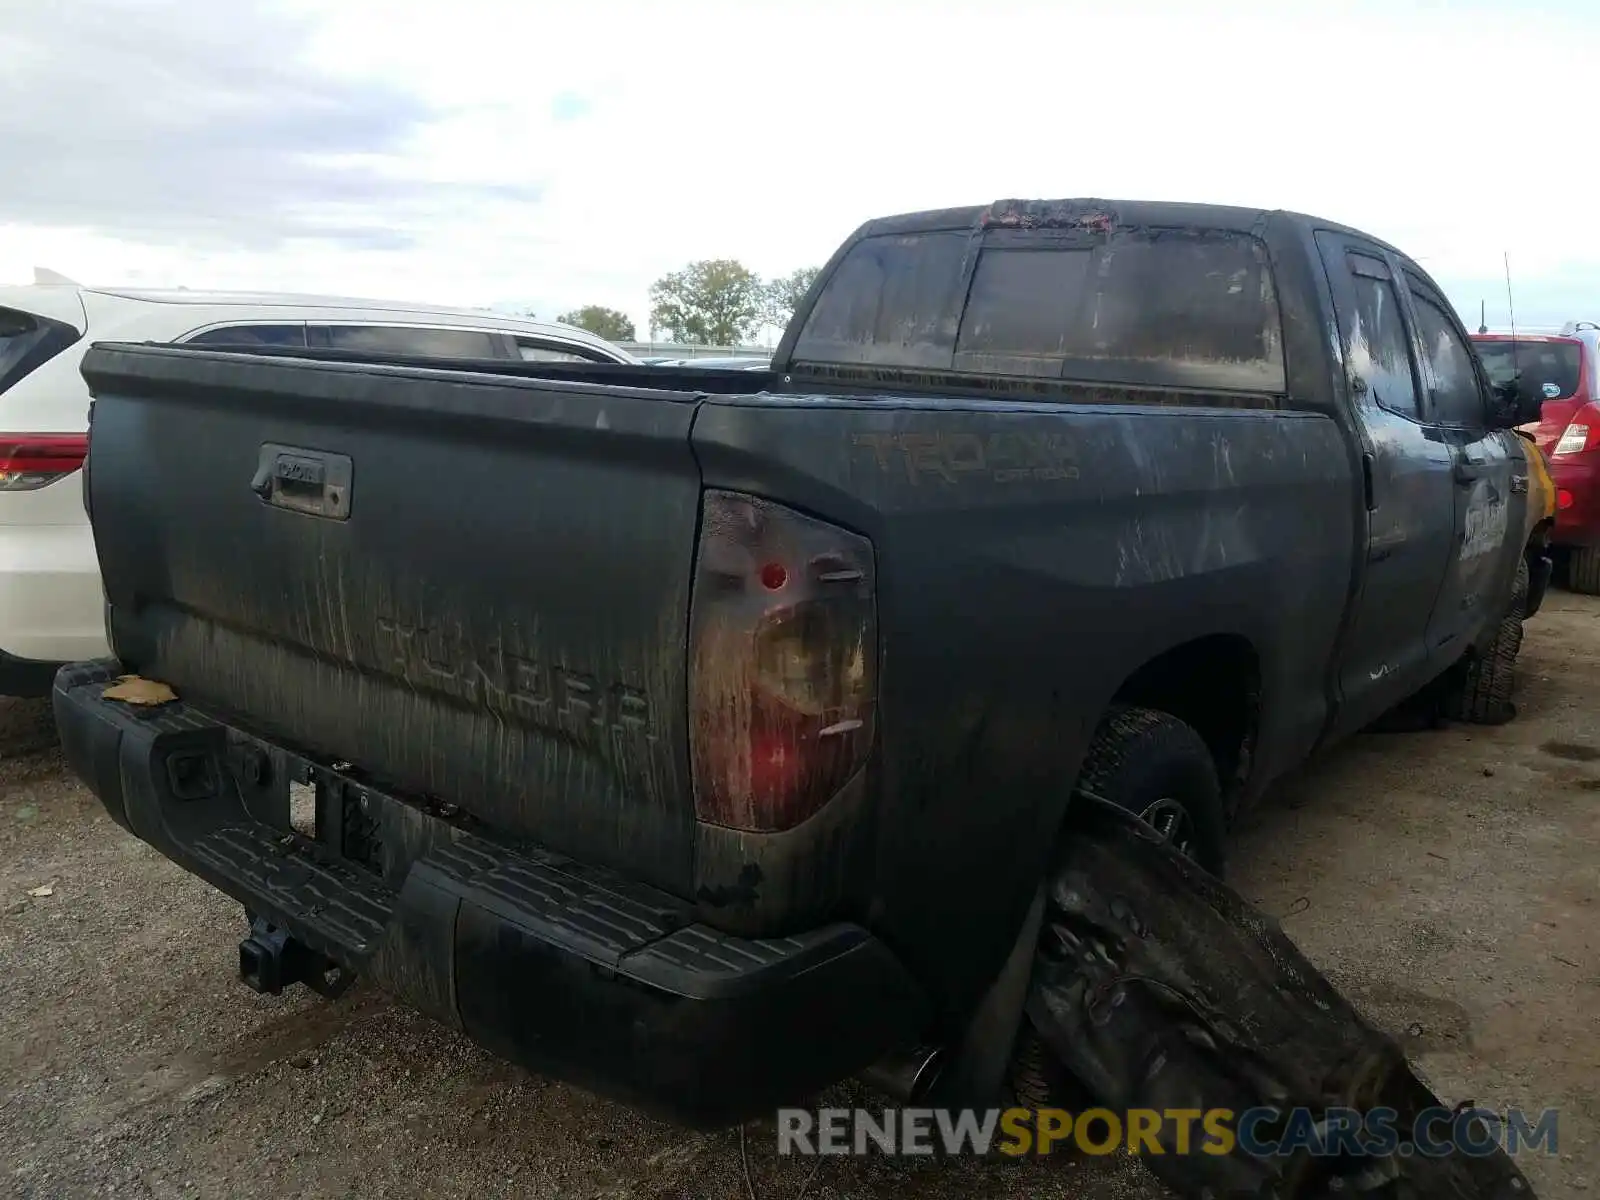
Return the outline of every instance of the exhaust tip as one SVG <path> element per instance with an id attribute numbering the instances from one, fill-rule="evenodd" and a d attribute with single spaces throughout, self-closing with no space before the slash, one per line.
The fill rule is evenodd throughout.
<path id="1" fill-rule="evenodd" d="M 892 1053 L 862 1072 L 859 1077 L 863 1082 L 902 1103 L 915 1103 L 927 1096 L 942 1075 L 945 1059 L 942 1047 L 924 1045 Z"/>

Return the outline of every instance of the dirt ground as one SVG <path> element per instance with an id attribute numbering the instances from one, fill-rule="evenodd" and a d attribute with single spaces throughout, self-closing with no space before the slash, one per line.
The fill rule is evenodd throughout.
<path id="1" fill-rule="evenodd" d="M 258 998 L 235 981 L 240 910 L 121 831 L 64 770 L 44 708 L 14 703 L 0 717 L 0 1191 L 24 1197 L 189 1196 L 700 1198 L 1157 1197 L 1165 1194 L 1129 1160 L 1003 1164 L 777 1159 L 771 1124 L 748 1127 L 746 1176 L 737 1133 L 692 1135 L 500 1063 L 457 1036 L 360 989 L 333 1005 L 304 993 Z M 1600 1195 L 1600 903 L 1600 601 L 1557 592 L 1527 630 L 1518 720 L 1506 727 L 1363 736 L 1313 765 L 1246 821 L 1236 840 L 1232 875 L 1374 1019 L 1405 1039 L 1420 1067 L 1448 1101 L 1560 1109 L 1559 1154 L 1522 1162 L 1544 1200 Z"/>

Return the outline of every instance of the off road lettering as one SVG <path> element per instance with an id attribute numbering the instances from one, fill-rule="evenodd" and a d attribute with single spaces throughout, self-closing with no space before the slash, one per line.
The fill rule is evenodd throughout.
<path id="1" fill-rule="evenodd" d="M 1475 502 L 1469 507 L 1465 517 L 1464 535 L 1460 557 L 1465 560 L 1492 553 L 1504 544 L 1508 527 L 1508 506 L 1503 499 L 1496 497 L 1486 502 Z"/>
<path id="2" fill-rule="evenodd" d="M 938 432 L 934 433 L 854 434 L 854 444 L 870 450 L 880 471 L 904 470 L 907 481 L 918 486 L 926 479 L 951 484 L 982 476 L 996 483 L 1077 479 L 1079 473 L 1070 439 L 1061 434 L 1001 432 L 989 434 Z"/>
<path id="3" fill-rule="evenodd" d="M 602 683 L 593 672 L 561 665 L 546 664 L 505 652 L 498 643 L 478 650 L 436 628 L 408 624 L 382 616 L 376 622 L 381 656 L 403 677 L 496 712 L 583 738 L 609 730 L 654 736 L 649 700 L 644 690 L 620 682 Z"/>

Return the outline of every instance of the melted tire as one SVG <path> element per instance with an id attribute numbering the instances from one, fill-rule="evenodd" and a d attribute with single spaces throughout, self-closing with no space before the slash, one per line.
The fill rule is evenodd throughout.
<path id="1" fill-rule="evenodd" d="M 1443 1105 L 1410 1069 L 1397 1043 L 1365 1021 L 1283 934 L 1277 923 L 1110 805 L 1087 804 L 1053 878 L 1027 1006 L 1028 1019 L 1058 1067 L 1075 1078 L 1092 1103 L 1113 1110 L 1207 1108 L 1304 1108 L 1318 1116 L 1334 1108 L 1393 1107 L 1402 1138 L 1425 1109 Z M 1195 1197 L 1390 1197 L 1397 1200 L 1523 1200 L 1533 1191 L 1507 1155 L 1313 1157 L 1304 1151 L 1278 1156 L 1200 1154 L 1198 1131 L 1190 1153 L 1179 1154 L 1169 1125 L 1162 1127 L 1163 1154 L 1142 1156 L 1144 1164 L 1178 1194 Z"/>
<path id="2" fill-rule="evenodd" d="M 1514 717 L 1516 711 L 1513 698 L 1515 666 L 1523 638 L 1523 623 L 1530 581 L 1529 567 L 1524 559 L 1518 566 L 1510 603 L 1489 645 L 1471 655 L 1447 681 L 1443 696 L 1442 714 L 1450 720 L 1486 725 L 1504 724 Z"/>
<path id="3" fill-rule="evenodd" d="M 1173 797 L 1181 802 L 1194 832 L 1188 854 L 1204 868 L 1220 876 L 1224 865 L 1225 817 L 1215 765 L 1207 745 L 1192 727 L 1168 713 L 1144 707 L 1116 705 L 1103 719 L 1087 752 L 1078 777 L 1078 789 L 1115 805 L 1136 817 L 1158 798 Z M 1024 1020 L 1013 1049 L 1009 1073 L 1010 1088 L 1020 1104 L 1031 1107 L 1084 1108 L 1085 1093 L 1075 1079 L 1064 1072 L 1029 1022 Z M 1065 836 L 1073 837 L 1070 823 Z"/>

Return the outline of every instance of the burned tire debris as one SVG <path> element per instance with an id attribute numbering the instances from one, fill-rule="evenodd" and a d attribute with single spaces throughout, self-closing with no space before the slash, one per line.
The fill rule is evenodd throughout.
<path id="1" fill-rule="evenodd" d="M 1114 804 L 1091 796 L 1064 847 L 1052 882 L 1027 1008 L 1029 1022 L 1056 1059 L 1097 1103 L 1112 1111 L 1192 1109 L 1306 1109 L 1316 1116 L 1338 1109 L 1393 1108 L 1404 1146 L 1420 1113 L 1443 1104 L 1412 1070 L 1397 1042 L 1364 1019 L 1285 936 L 1277 922 L 1161 841 Z M 1358 1195 L 1406 1200 L 1512 1200 L 1533 1195 L 1527 1180 L 1502 1150 L 1487 1156 L 1357 1155 L 1318 1158 L 1299 1152 L 1267 1157 L 1244 1154 L 1180 1153 L 1164 1127 L 1163 1153 L 1142 1160 L 1167 1185 L 1187 1197 L 1275 1197 L 1286 1200 Z"/>

